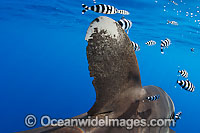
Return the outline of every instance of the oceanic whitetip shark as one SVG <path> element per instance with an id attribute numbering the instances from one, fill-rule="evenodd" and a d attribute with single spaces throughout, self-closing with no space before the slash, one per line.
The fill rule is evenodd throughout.
<path id="1" fill-rule="evenodd" d="M 87 50 L 87 57 L 89 66 L 90 76 L 94 78 L 93 83 L 96 93 L 96 101 L 92 107 L 89 111 L 74 118 L 86 118 L 89 116 L 93 117 L 98 116 L 98 117 L 107 116 L 110 118 L 115 118 L 119 119 L 123 118 L 126 119 L 130 118 L 135 119 L 143 119 L 150 120 L 153 118 L 157 119 L 162 118 L 171 118 L 174 114 L 174 106 L 173 102 L 166 92 L 162 89 L 156 86 L 151 85 L 142 87 L 139 68 L 135 53 L 130 40 L 128 36 L 119 24 L 111 18 L 103 16 L 101 16 L 92 21 L 87 31 L 85 39 L 88 43 Z M 26 131 L 22 131 L 25 133 L 49 132 L 56 133 L 64 132 L 75 133 L 87 132 L 92 133 L 137 133 L 175 133 L 168 127 L 150 127 L 134 127 L 128 131 L 124 126 L 123 128 L 117 127 L 58 127 L 42 127 L 33 129 Z M 153 101 L 145 100 L 149 96 L 153 96 L 158 95 L 160 96 L 158 100 Z"/>

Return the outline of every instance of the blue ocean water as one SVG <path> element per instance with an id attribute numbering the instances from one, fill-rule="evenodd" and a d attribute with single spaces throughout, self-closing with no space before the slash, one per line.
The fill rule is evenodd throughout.
<path id="1" fill-rule="evenodd" d="M 109 15 L 101 14 L 90 11 L 86 12 L 84 16 L 81 13 L 82 9 L 81 4 L 83 3 L 90 6 L 94 4 L 92 0 L 78 0 L 74 1 L 64 0 L 0 0 L 0 104 L 0 132 L 4 133 L 21 131 L 30 129 L 24 125 L 24 118 L 29 114 L 34 114 L 38 119 L 44 115 L 48 115 L 54 118 L 69 118 L 87 112 L 91 107 L 95 101 L 95 91 L 92 82 L 93 79 L 89 77 L 88 65 L 86 55 L 86 49 L 87 43 L 84 39 L 90 22 L 99 16 L 108 16 L 117 21 L 123 16 L 119 14 Z M 129 11 L 130 15 L 125 17 L 133 22 L 133 25 L 129 32 L 129 36 L 131 40 L 139 44 L 141 48 L 136 54 L 140 70 L 142 85 L 155 85 L 160 87 L 166 91 L 172 99 L 175 105 L 175 112 L 181 111 L 184 113 L 173 129 L 178 133 L 198 133 L 200 128 L 199 125 L 200 99 L 199 95 L 200 55 L 200 17 L 199 0 L 175 0 L 178 6 L 167 0 L 96 0 L 97 4 L 103 3 L 112 5 L 120 9 L 124 9 Z M 189 79 L 196 87 L 193 93 L 184 90 L 179 87 L 174 88 L 177 78 L 178 65 L 185 69 L 189 72 Z M 166 38 L 170 38 L 172 42 L 171 46 L 164 50 L 165 54 L 161 56 L 160 49 L 160 41 Z M 155 40 L 157 44 L 151 47 L 144 45 L 147 40 Z M 178 26 L 167 24 L 167 20 L 178 22 Z M 190 48 L 195 48 L 194 52 L 190 52 Z M 34 127 L 40 127 L 39 123 Z"/>

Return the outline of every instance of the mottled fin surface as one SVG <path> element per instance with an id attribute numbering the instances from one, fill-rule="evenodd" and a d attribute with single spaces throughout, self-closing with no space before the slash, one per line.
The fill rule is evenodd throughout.
<path id="1" fill-rule="evenodd" d="M 94 105 L 88 113 L 90 116 L 97 113 L 115 109 L 119 105 L 105 106 L 110 103 L 116 98 L 125 93 L 129 88 L 133 88 L 138 89 L 142 88 L 141 85 L 140 74 L 138 64 L 135 53 L 130 40 L 127 35 L 118 23 L 112 19 L 107 17 L 98 17 L 91 23 L 89 27 L 85 38 L 88 42 L 87 51 L 87 56 L 89 65 L 90 77 L 94 77 L 93 84 L 95 88 L 96 92 L 96 101 Z"/>

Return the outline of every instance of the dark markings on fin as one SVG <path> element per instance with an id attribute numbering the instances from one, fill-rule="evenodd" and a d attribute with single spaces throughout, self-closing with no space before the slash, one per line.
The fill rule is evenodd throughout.
<path id="1" fill-rule="evenodd" d="M 99 22 L 99 19 L 97 18 L 93 21 Z"/>

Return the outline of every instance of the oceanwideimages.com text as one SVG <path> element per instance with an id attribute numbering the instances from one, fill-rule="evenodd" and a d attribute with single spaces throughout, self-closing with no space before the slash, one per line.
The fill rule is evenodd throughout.
<path id="1" fill-rule="evenodd" d="M 156 126 L 160 127 L 167 126 L 165 127 L 175 126 L 175 121 L 172 119 L 153 119 L 149 120 L 143 119 L 116 119 L 110 118 L 107 116 L 99 118 L 100 117 L 93 117 L 87 116 L 89 117 L 82 119 L 84 118 L 64 119 L 56 119 L 46 115 L 41 117 L 38 121 L 34 115 L 27 115 L 25 119 L 25 125 L 29 127 L 31 127 L 35 126 L 37 122 L 40 122 L 41 126 L 47 127 L 48 126 L 57 126 L 64 127 L 62 126 L 71 127 L 77 126 L 80 127 L 124 127 L 127 129 L 132 129 L 135 127 L 144 127 L 148 126 L 152 127 L 156 127 Z"/>

